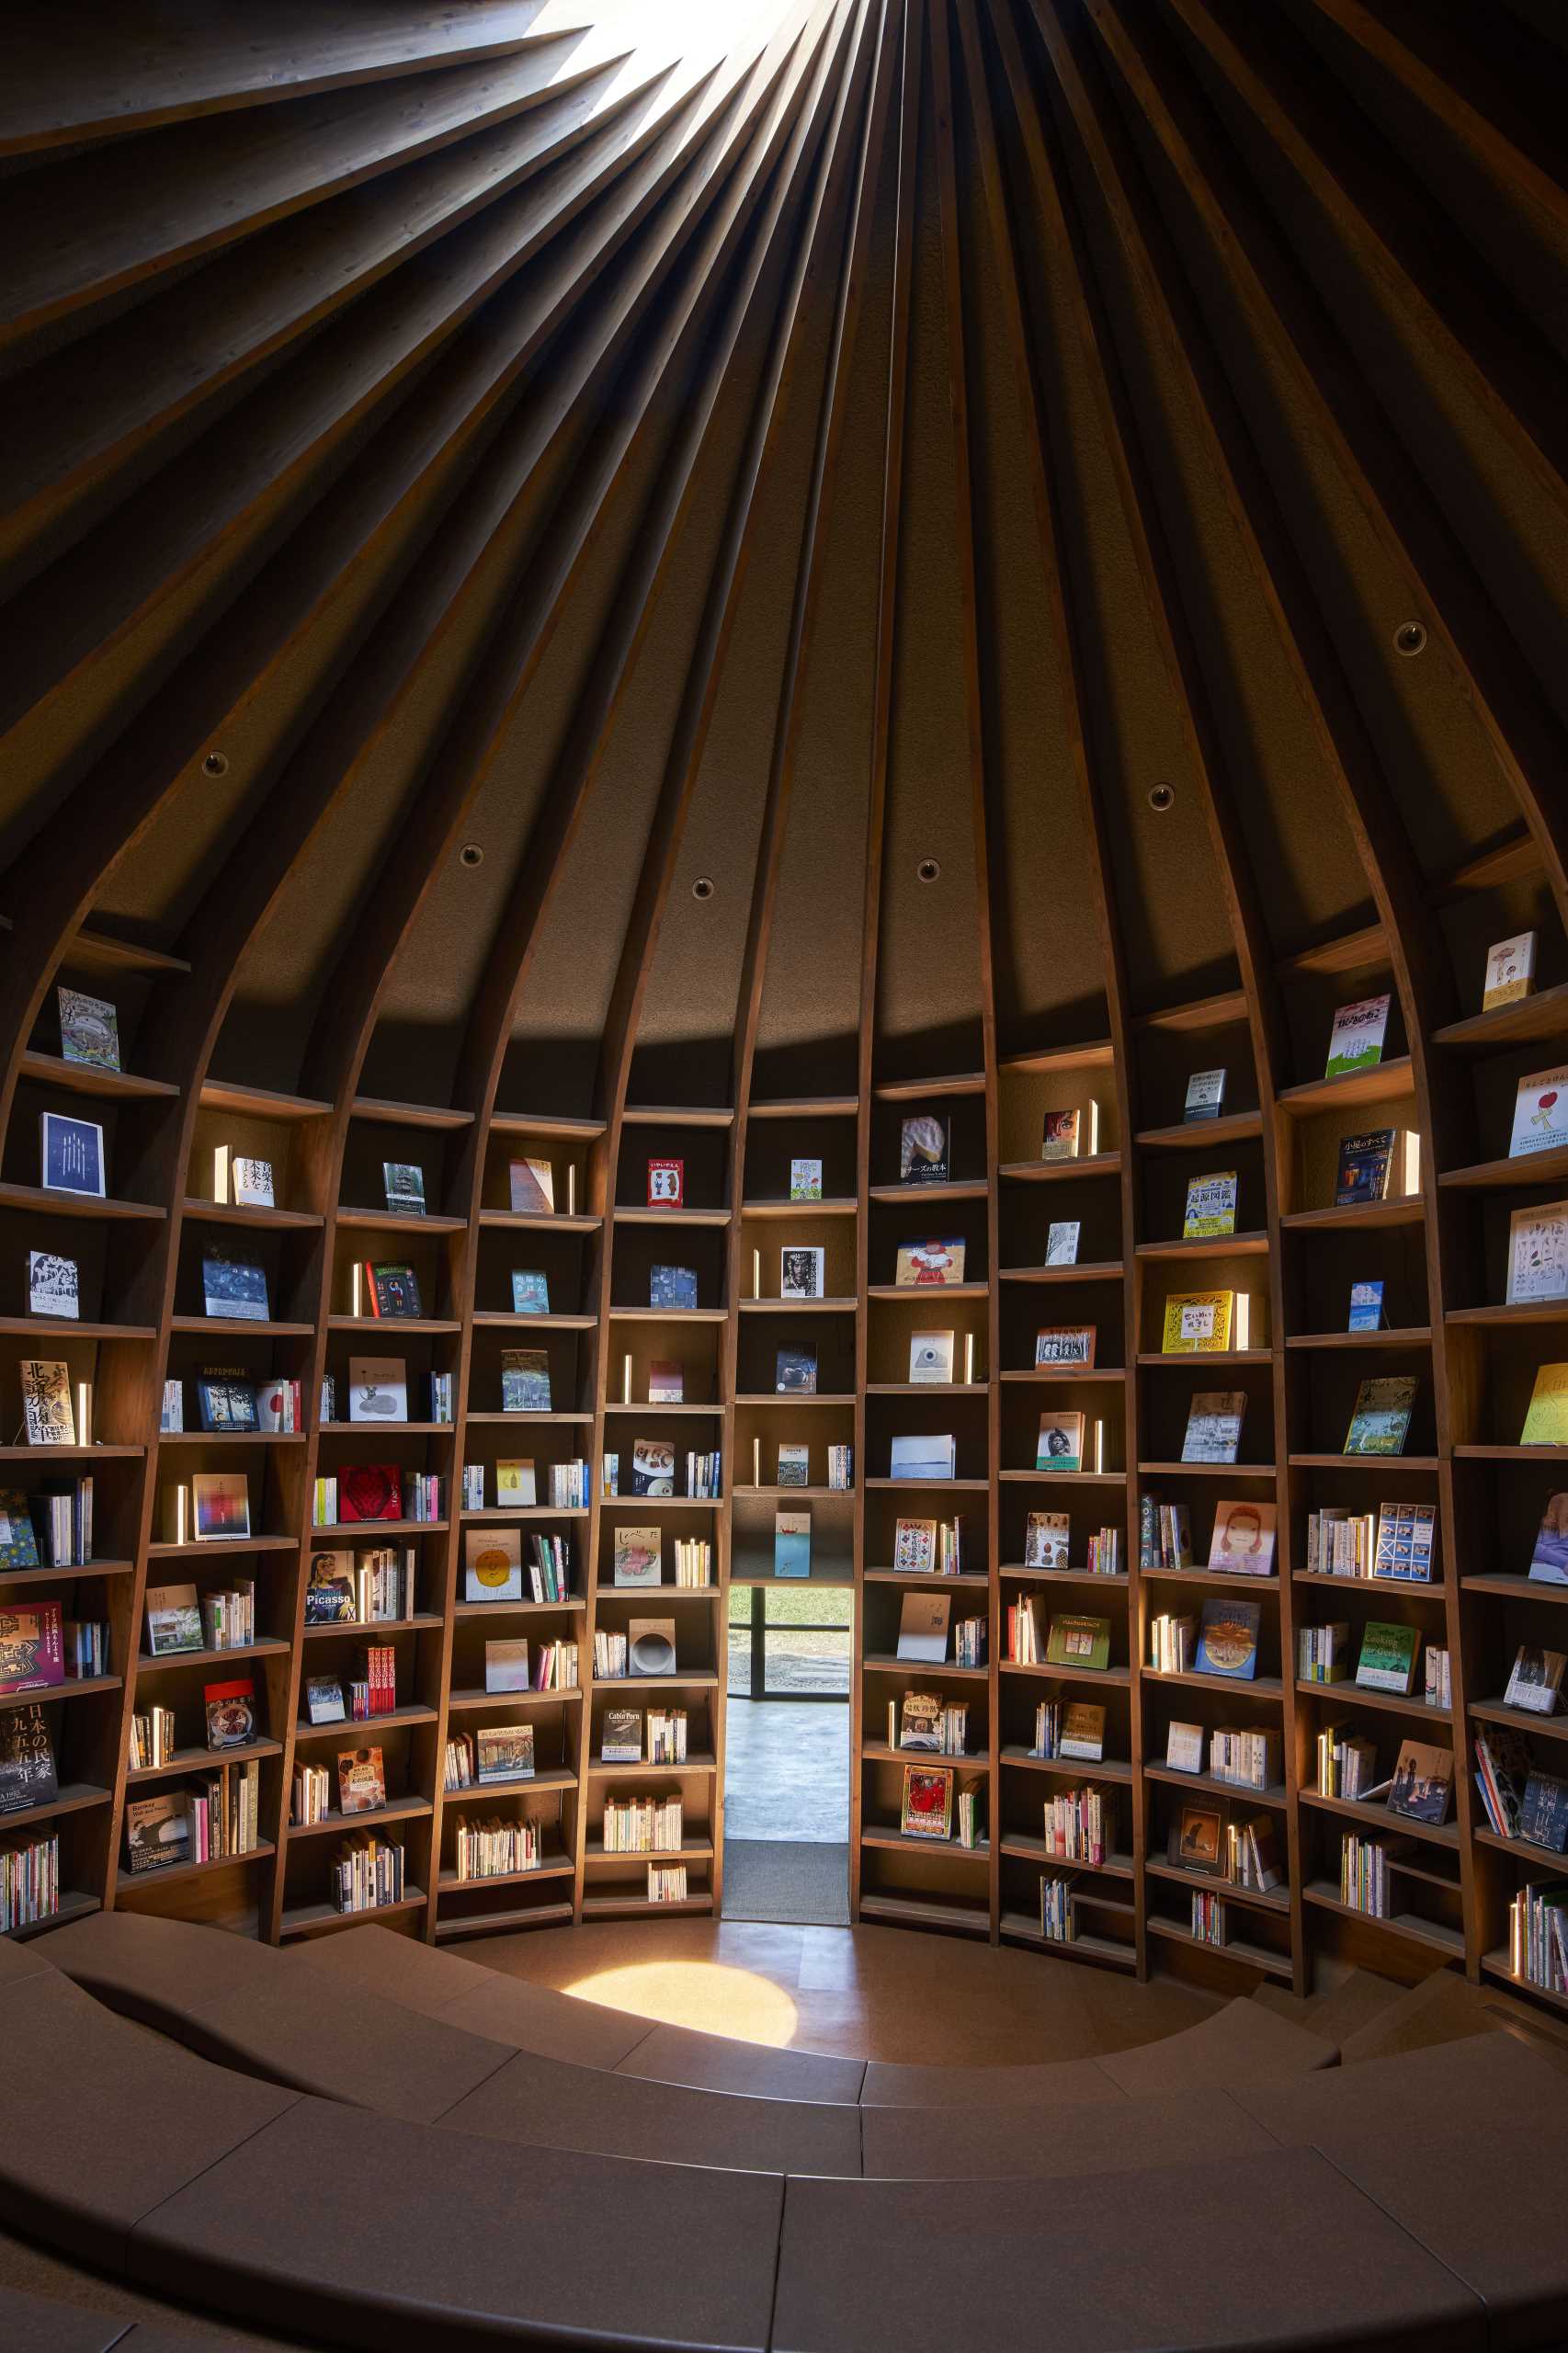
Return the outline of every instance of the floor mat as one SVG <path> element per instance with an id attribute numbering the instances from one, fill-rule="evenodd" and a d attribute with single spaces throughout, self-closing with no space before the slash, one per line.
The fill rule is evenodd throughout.
<path id="1" fill-rule="evenodd" d="M 726 1920 L 844 1926 L 848 1922 L 847 1846 L 835 1844 L 726 1839 L 722 1914 Z"/>

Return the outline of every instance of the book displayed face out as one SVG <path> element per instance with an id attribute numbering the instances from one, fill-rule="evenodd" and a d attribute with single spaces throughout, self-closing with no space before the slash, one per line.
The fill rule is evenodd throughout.
<path id="1" fill-rule="evenodd" d="M 945 1118 L 933 1114 L 921 1114 L 903 1120 L 901 1130 L 900 1182 L 912 1187 L 948 1183 L 950 1176 L 949 1149 L 949 1123 Z"/>
<path id="2" fill-rule="evenodd" d="M 895 1285 L 900 1288 L 960 1284 L 964 1280 L 965 1244 L 959 1238 L 932 1239 L 898 1245 L 895 1266 Z"/>

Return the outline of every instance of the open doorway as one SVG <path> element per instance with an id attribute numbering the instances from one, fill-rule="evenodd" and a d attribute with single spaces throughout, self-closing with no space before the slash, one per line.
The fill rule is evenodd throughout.
<path id="1" fill-rule="evenodd" d="M 849 1589 L 803 1582 L 797 1586 L 733 1584 L 730 1590 L 728 1693 L 724 1785 L 725 1863 L 722 1910 L 725 1918 L 840 1926 L 848 1923 L 849 1710 L 853 1603 Z"/>

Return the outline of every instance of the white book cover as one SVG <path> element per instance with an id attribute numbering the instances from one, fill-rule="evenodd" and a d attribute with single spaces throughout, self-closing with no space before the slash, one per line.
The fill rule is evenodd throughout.
<path id="1" fill-rule="evenodd" d="M 783 1246 L 780 1256 L 780 1298 L 812 1299 L 824 1296 L 825 1251 L 823 1246 Z"/>
<path id="2" fill-rule="evenodd" d="M 349 1361 L 348 1418 L 351 1423 L 407 1423 L 406 1361 L 400 1359 L 355 1357 Z"/>
<path id="3" fill-rule="evenodd" d="M 1568 1299 L 1568 1200 L 1514 1211 L 1510 1222 L 1506 1304 Z"/>
<path id="4" fill-rule="evenodd" d="M 955 1333 L 950 1331 L 917 1331 L 911 1335 L 909 1376 L 911 1382 L 950 1383 L 953 1378 Z"/>
<path id="5" fill-rule="evenodd" d="M 1528 1074 L 1518 1082 L 1508 1157 L 1529 1156 L 1568 1143 L 1568 1068 Z"/>
<path id="6" fill-rule="evenodd" d="M 1077 1264 L 1081 1221 L 1059 1221 L 1050 1223 L 1045 1261 L 1046 1266 L 1071 1266 Z"/>
<path id="7" fill-rule="evenodd" d="M 1532 930 L 1504 939 L 1489 948 L 1483 988 L 1483 1009 L 1486 1010 L 1524 998 L 1533 988 L 1538 935 Z"/>
<path id="8" fill-rule="evenodd" d="M 79 1320 L 80 1310 L 78 1264 L 74 1260 L 52 1253 L 32 1251 L 28 1252 L 28 1302 L 30 1314 Z"/>
<path id="9" fill-rule="evenodd" d="M 956 1475 L 956 1437 L 949 1435 L 894 1436 L 891 1442 L 890 1476 L 901 1481 L 948 1481 Z"/>
<path id="10" fill-rule="evenodd" d="M 1224 1068 L 1192 1073 L 1189 1077 L 1185 1098 L 1184 1120 L 1187 1122 L 1220 1117 L 1222 1111 L 1227 1074 Z"/>
<path id="11" fill-rule="evenodd" d="M 1379 1063 L 1381 1058 L 1391 1002 L 1389 994 L 1355 1002 L 1336 1009 L 1330 1039 L 1326 1073 L 1330 1077 Z"/>
<path id="12" fill-rule="evenodd" d="M 269 1208 L 275 1206 L 273 1165 L 267 1160 L 236 1156 L 233 1159 L 231 1170 L 233 1199 L 236 1205 Z"/>
<path id="13" fill-rule="evenodd" d="M 1233 1464 L 1236 1461 L 1246 1402 L 1245 1392 L 1197 1392 L 1192 1399 L 1182 1449 L 1182 1461 Z"/>

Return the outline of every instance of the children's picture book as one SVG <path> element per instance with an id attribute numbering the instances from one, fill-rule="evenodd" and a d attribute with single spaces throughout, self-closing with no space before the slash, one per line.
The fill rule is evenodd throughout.
<path id="1" fill-rule="evenodd" d="M 819 1201 L 823 1197 L 823 1164 L 820 1159 L 792 1158 L 790 1164 L 790 1199 L 798 1201 Z"/>
<path id="2" fill-rule="evenodd" d="M 1401 1745 L 1386 1802 L 1390 1813 L 1431 1824 L 1441 1824 L 1447 1820 L 1453 1794 L 1454 1765 L 1453 1751 L 1406 1739 Z"/>
<path id="3" fill-rule="evenodd" d="M 148 1588 L 145 1598 L 148 1651 L 153 1656 L 203 1648 L 201 1615 L 196 1586 L 191 1582 Z"/>
<path id="4" fill-rule="evenodd" d="M 950 1383 L 953 1379 L 955 1333 L 949 1331 L 917 1331 L 911 1334 L 909 1376 L 910 1382 Z"/>
<path id="5" fill-rule="evenodd" d="M 966 1245 L 960 1238 L 926 1240 L 919 1243 L 900 1245 L 895 1255 L 895 1287 L 925 1287 L 963 1283 Z"/>
<path id="6" fill-rule="evenodd" d="M 1069 1669 L 1100 1672 L 1109 1667 L 1111 1633 L 1109 1618 L 1066 1613 L 1051 1619 L 1046 1649 L 1046 1663 Z"/>
<path id="7" fill-rule="evenodd" d="M 1180 1460 L 1185 1462 L 1236 1463 L 1247 1398 L 1244 1391 L 1197 1392 L 1191 1398 Z"/>
<path id="8" fill-rule="evenodd" d="M 1494 944 L 1488 950 L 1483 984 L 1483 1011 L 1523 999 L 1533 991 L 1538 934 L 1531 929 Z"/>
<path id="9" fill-rule="evenodd" d="M 533 1459 L 507 1459 L 497 1461 L 495 1467 L 497 1507 L 518 1509 L 533 1506 L 537 1501 L 535 1464 Z"/>
<path id="10" fill-rule="evenodd" d="M 676 1359 L 654 1358 L 650 1360 L 648 1370 L 648 1399 L 650 1403 L 665 1404 L 684 1402 L 684 1373 L 682 1365 Z"/>
<path id="11" fill-rule="evenodd" d="M 347 1397 L 349 1423 L 407 1423 L 407 1399 L 406 1359 L 350 1357 Z"/>
<path id="12" fill-rule="evenodd" d="M 502 1409 L 506 1412 L 548 1412 L 552 1408 L 549 1353 L 542 1349 L 506 1349 L 501 1352 Z"/>
<path id="13" fill-rule="evenodd" d="M 198 1541 L 217 1541 L 250 1537 L 251 1530 L 247 1477 L 240 1472 L 193 1473 L 191 1486 L 194 1539 Z"/>
<path id="14" fill-rule="evenodd" d="M 260 1262 L 241 1253 L 209 1251 L 202 1257 L 204 1311 L 209 1318 L 264 1322 L 270 1314 L 267 1273 Z"/>
<path id="15" fill-rule="evenodd" d="M 41 1183 L 45 1188 L 104 1198 L 105 1194 L 104 1131 L 99 1124 L 61 1114 L 44 1111 L 41 1115 Z"/>
<path id="16" fill-rule="evenodd" d="M 647 1188 L 646 1206 L 653 1208 L 678 1208 L 685 1205 L 685 1159 L 662 1157 L 649 1159 L 647 1165 Z"/>
<path id="17" fill-rule="evenodd" d="M 1344 1006 L 1335 1011 L 1329 1045 L 1325 1075 L 1333 1077 L 1374 1065 L 1381 1061 L 1392 997 L 1387 994 Z"/>
<path id="18" fill-rule="evenodd" d="M 930 1840 L 950 1840 L 954 1774 L 949 1769 L 912 1766 L 904 1767 L 901 1811 L 901 1832 L 907 1836 Z"/>
<path id="19" fill-rule="evenodd" d="M 819 1299 L 824 1296 L 825 1249 L 821 1246 L 786 1245 L 780 1252 L 780 1299 Z"/>
<path id="20" fill-rule="evenodd" d="M 1165 1301 L 1162 1336 L 1162 1353 L 1222 1353 L 1245 1350 L 1249 1345 L 1249 1295 L 1226 1290 L 1171 1294 Z"/>
<path id="21" fill-rule="evenodd" d="M 1364 1628 L 1355 1681 L 1363 1688 L 1408 1696 L 1413 1686 L 1421 1637 L 1415 1627 L 1379 1621 L 1369 1621 Z"/>
<path id="22" fill-rule="evenodd" d="M 1385 1502 L 1379 1505 L 1376 1541 L 1372 1574 L 1378 1577 L 1413 1583 L 1429 1583 L 1432 1577 L 1437 1520 L 1436 1506 Z"/>
<path id="23" fill-rule="evenodd" d="M 1384 1284 L 1382 1279 L 1369 1279 L 1352 1282 L 1350 1289 L 1348 1331 L 1375 1331 L 1382 1328 L 1384 1321 Z"/>
<path id="24" fill-rule="evenodd" d="M 937 1524 L 936 1519 L 900 1518 L 896 1520 L 892 1567 L 901 1574 L 923 1574 L 934 1572 L 936 1567 Z"/>
<path id="25" fill-rule="evenodd" d="M 63 1614 L 60 1602 L 42 1601 L 0 1610 L 0 1692 L 9 1695 L 59 1687 L 65 1682 Z M 192 1647 L 200 1647 L 199 1613 L 198 1609 L 198 1643 Z"/>
<path id="26" fill-rule="evenodd" d="M 517 1603 L 525 1599 L 520 1534 L 516 1530 L 470 1528 L 464 1530 L 464 1598 L 466 1602 Z"/>
<path id="27" fill-rule="evenodd" d="M 338 1811 L 346 1815 L 374 1812 L 386 1804 L 387 1793 L 383 1751 L 378 1747 L 364 1747 L 337 1754 Z"/>
<path id="28" fill-rule="evenodd" d="M 1523 1445 L 1559 1445 L 1568 1443 L 1568 1364 L 1543 1364 L 1537 1369 L 1534 1385 L 1519 1442 Z"/>
<path id="29" fill-rule="evenodd" d="M 1199 1673 L 1233 1679 L 1253 1680 L 1256 1675 L 1262 1604 L 1228 1596 L 1206 1599 L 1202 1605 L 1195 1665 Z"/>
<path id="30" fill-rule="evenodd" d="M 1528 1569 L 1529 1577 L 1539 1582 L 1568 1586 L 1568 1493 L 1557 1493 L 1549 1497 L 1534 1543 Z"/>
<path id="31" fill-rule="evenodd" d="M 1508 1305 L 1568 1298 L 1568 1200 L 1516 1210 L 1510 1218 L 1506 1301 Z"/>
<path id="32" fill-rule="evenodd" d="M 1052 1221 L 1049 1225 L 1044 1264 L 1048 1267 L 1074 1266 L 1077 1262 L 1082 1221 Z"/>
<path id="33" fill-rule="evenodd" d="M 779 1578 L 807 1579 L 811 1573 L 811 1514 L 808 1508 L 776 1510 L 775 1523 L 774 1574 Z"/>
<path id="34" fill-rule="evenodd" d="M 113 1004 L 61 985 L 57 990 L 62 1056 L 66 1063 L 118 1072 L 121 1067 L 117 1009 Z"/>
<path id="35" fill-rule="evenodd" d="M 1555 1713 L 1568 1656 L 1530 1643 L 1518 1648 L 1505 1692 L 1505 1703 L 1529 1713 L 1547 1717 Z"/>
<path id="36" fill-rule="evenodd" d="M 550 1160 L 523 1155 L 508 1163 L 509 1207 L 514 1213 L 546 1215 L 554 1213 L 553 1166 Z"/>
<path id="37" fill-rule="evenodd" d="M 1343 1449 L 1345 1455 L 1397 1455 L 1403 1452 L 1409 1430 L 1417 1384 L 1415 1376 L 1372 1377 L 1361 1381 Z"/>
<path id="38" fill-rule="evenodd" d="M 1233 1233 L 1236 1230 L 1237 1176 L 1233 1170 L 1195 1176 L 1189 1180 L 1187 1190 L 1183 1232 L 1183 1239 L 1206 1238 Z"/>
<path id="39" fill-rule="evenodd" d="M 1037 1332 L 1034 1361 L 1037 1369 L 1056 1367 L 1091 1369 L 1095 1364 L 1096 1326 L 1043 1326 Z"/>
<path id="40" fill-rule="evenodd" d="M 1027 1515 L 1024 1556 L 1024 1566 L 1063 1569 L 1071 1565 L 1070 1515 L 1060 1512 L 1031 1512 Z"/>
<path id="41" fill-rule="evenodd" d="M 1238 1500 L 1221 1500 L 1216 1506 L 1208 1566 L 1213 1571 L 1268 1577 L 1273 1575 L 1277 1519 L 1276 1505 Z"/>
<path id="42" fill-rule="evenodd" d="M 776 1350 L 776 1394 L 815 1394 L 818 1387 L 818 1361 L 816 1348 L 809 1344 L 780 1347 Z"/>
<path id="43" fill-rule="evenodd" d="M 372 1318 L 389 1320 L 417 1320 L 422 1314 L 421 1294 L 416 1273 L 413 1266 L 404 1262 L 379 1262 L 367 1265 L 365 1271 L 368 1284 L 367 1304 Z"/>
<path id="44" fill-rule="evenodd" d="M 634 1440 L 632 1450 L 632 1494 L 653 1496 L 673 1496 L 675 1493 L 675 1472 L 676 1451 L 672 1443 L 663 1438 L 639 1438 Z"/>
<path id="45" fill-rule="evenodd" d="M 781 1487 L 805 1487 L 810 1485 L 810 1447 L 806 1442 L 780 1442 L 778 1447 L 777 1468 L 777 1483 Z"/>
<path id="46" fill-rule="evenodd" d="M 1413 1131 L 1387 1128 L 1347 1136 L 1340 1142 L 1336 1166 L 1335 1206 L 1351 1207 L 1390 1199 L 1410 1197 L 1420 1190 L 1419 1136 Z"/>
<path id="47" fill-rule="evenodd" d="M 1077 1473 L 1084 1469 L 1085 1415 L 1081 1412 L 1045 1411 L 1040 1414 L 1037 1447 L 1036 1470 Z"/>
<path id="48" fill-rule="evenodd" d="M 78 1320 L 80 1315 L 79 1267 L 75 1260 L 50 1252 L 29 1251 L 28 1257 L 28 1313 L 33 1315 L 50 1316 L 66 1320 Z"/>
<path id="49" fill-rule="evenodd" d="M 654 1526 L 618 1526 L 612 1529 L 612 1582 L 616 1587 L 657 1587 L 662 1582 L 662 1532 Z"/>
<path id="50" fill-rule="evenodd" d="M 1080 1113 L 1076 1108 L 1045 1112 L 1042 1125 L 1041 1159 L 1047 1161 L 1075 1159 L 1080 1154 Z"/>
<path id="51" fill-rule="evenodd" d="M 254 1679 L 248 1677 L 204 1685 L 203 1697 L 208 1747 L 214 1751 L 248 1745 L 258 1736 L 258 1726 Z"/>
<path id="52" fill-rule="evenodd" d="M 1192 1123 L 1220 1118 L 1223 1109 L 1227 1074 L 1223 1067 L 1193 1073 L 1188 1078 L 1184 1106 L 1184 1123 Z"/>
<path id="53" fill-rule="evenodd" d="M 530 1688 L 529 1645 L 525 1638 L 487 1641 L 484 1645 L 484 1688 L 487 1693 L 506 1693 L 526 1692 Z"/>
<path id="54" fill-rule="evenodd" d="M 950 1434 L 924 1434 L 913 1436 L 893 1436 L 890 1445 L 890 1476 L 896 1481 L 943 1482 L 951 1480 L 956 1474 L 956 1438 Z"/>
<path id="55" fill-rule="evenodd" d="M 650 1268 L 650 1305 L 658 1308 L 680 1310 L 696 1308 L 699 1304 L 698 1278 L 696 1270 L 685 1267 L 655 1265 Z"/>
<path id="56" fill-rule="evenodd" d="M 512 1312 L 517 1314 L 544 1314 L 550 1313 L 548 1276 L 540 1270 L 515 1270 L 511 1273 Z"/>
<path id="57" fill-rule="evenodd" d="M 947 1657 L 951 1607 L 950 1597 L 945 1594 L 909 1593 L 903 1596 L 896 1655 L 902 1660 L 933 1664 L 942 1663 Z"/>
<path id="58" fill-rule="evenodd" d="M 199 1419 L 203 1432 L 248 1434 L 260 1431 L 260 1419 L 256 1385 L 240 1372 L 204 1369 L 196 1381 Z"/>
<path id="59" fill-rule="evenodd" d="M 1568 1142 L 1568 1068 L 1559 1068 L 1525 1076 L 1518 1080 L 1508 1157 L 1522 1157 L 1553 1150 Z"/>
<path id="60" fill-rule="evenodd" d="M 949 1183 L 950 1176 L 949 1151 L 949 1124 L 947 1118 L 933 1114 L 920 1114 L 903 1120 L 901 1126 L 900 1182 L 913 1187 Z"/>
<path id="61" fill-rule="evenodd" d="M 424 1171 L 417 1165 L 383 1162 L 382 1166 L 386 1207 L 389 1211 L 401 1215 L 424 1215 L 426 1211 Z"/>
<path id="62" fill-rule="evenodd" d="M 71 1447 L 77 1442 L 69 1367 L 63 1360 L 21 1358 L 18 1368 L 23 1414 L 23 1435 L 28 1447 Z"/>

